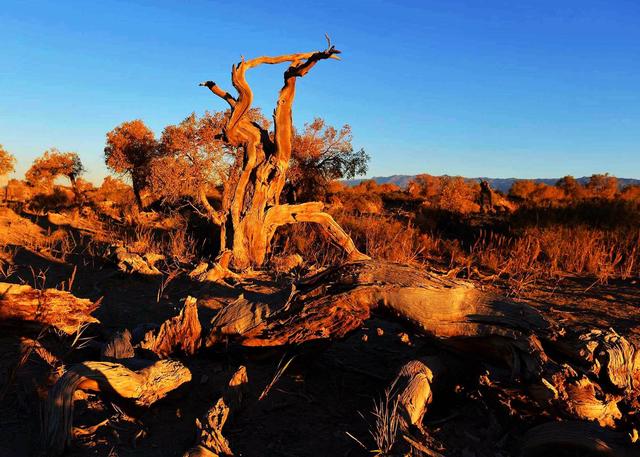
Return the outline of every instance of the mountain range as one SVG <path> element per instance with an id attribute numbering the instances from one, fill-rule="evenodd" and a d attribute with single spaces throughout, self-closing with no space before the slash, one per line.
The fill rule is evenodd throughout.
<path id="1" fill-rule="evenodd" d="M 519 178 L 499 178 L 478 177 L 474 178 L 464 178 L 475 181 L 486 180 L 490 185 L 492 189 L 506 193 L 515 181 L 522 180 Z M 417 175 L 392 175 L 392 176 L 368 178 L 375 181 L 379 184 L 395 184 L 404 189 L 408 184 Z M 636 185 L 640 185 L 640 179 L 628 178 L 618 178 L 618 183 L 621 188 L 631 184 Z M 553 185 L 561 178 L 537 178 L 532 180 L 539 183 L 544 183 L 549 185 Z M 367 179 L 352 179 L 342 181 L 349 186 L 354 186 Z M 584 185 L 588 182 L 589 177 L 581 177 L 576 180 Z"/>

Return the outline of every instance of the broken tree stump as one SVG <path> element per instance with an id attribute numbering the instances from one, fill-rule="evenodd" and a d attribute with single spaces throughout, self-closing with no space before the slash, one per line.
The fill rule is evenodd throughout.
<path id="1" fill-rule="evenodd" d="M 151 351 L 161 358 L 165 358 L 177 351 L 190 355 L 194 354 L 201 344 L 201 326 L 198 318 L 197 301 L 194 297 L 188 296 L 185 300 L 184 306 L 178 315 L 164 322 L 157 331 L 153 330 L 146 333 L 140 347 Z"/>
<path id="2" fill-rule="evenodd" d="M 421 427 L 422 420 L 427 411 L 428 406 L 433 402 L 433 394 L 432 385 L 436 376 L 441 376 L 445 368 L 438 357 L 430 357 L 423 360 L 413 360 L 406 363 L 401 369 L 391 385 L 390 391 L 395 393 L 398 400 L 398 408 L 401 420 L 400 426 L 405 430 L 412 426 Z"/>
<path id="3" fill-rule="evenodd" d="M 0 321 L 7 323 L 18 321 L 23 325 L 28 322 L 41 326 L 51 326 L 69 335 L 75 333 L 82 325 L 90 323 L 100 322 L 90 314 L 100 306 L 100 301 L 92 302 L 91 300 L 79 298 L 68 292 L 55 289 L 35 289 L 27 285 L 20 285 L 8 283 L 0 283 Z"/>

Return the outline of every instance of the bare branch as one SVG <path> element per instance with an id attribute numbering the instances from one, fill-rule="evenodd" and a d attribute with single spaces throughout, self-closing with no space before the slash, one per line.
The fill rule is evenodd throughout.
<path id="1" fill-rule="evenodd" d="M 236 99 L 232 95 L 227 92 L 223 90 L 212 81 L 199 82 L 199 86 L 203 86 L 209 88 L 213 93 L 226 101 L 233 108 L 236 103 Z"/>

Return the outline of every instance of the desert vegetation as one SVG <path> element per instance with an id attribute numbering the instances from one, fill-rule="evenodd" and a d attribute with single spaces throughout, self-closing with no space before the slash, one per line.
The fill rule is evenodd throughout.
<path id="1" fill-rule="evenodd" d="M 269 455 L 492 456 L 543 455 L 552 449 L 560 455 L 637 455 L 640 372 L 637 281 L 640 275 L 640 185 L 621 186 L 613 175 L 595 174 L 584 184 L 567 175 L 553 185 L 518 179 L 506 194 L 491 189 L 487 182 L 455 176 L 417 175 L 405 188 L 368 179 L 350 187 L 343 180 L 367 174 L 369 155 L 355 147 L 350 125 L 331 126 L 321 117 L 296 128 L 292 113 L 297 81 L 341 54 L 329 40 L 325 50 L 241 60 L 231 68 L 232 94 L 211 80 L 199 84 L 213 94 L 211 112 L 190 115 L 156 134 L 141 119 L 125 120 L 106 133 L 103 159 L 111 172 L 98 187 L 82 178 L 85 168 L 78 154 L 50 148 L 34 161 L 23 180 L 9 179 L 0 213 L 0 324 L 3 328 L 0 395 L 3 455 L 177 455 L 194 456 Z M 253 106 L 250 70 L 263 65 L 286 66 L 272 119 Z M 0 146 L 0 176 L 10 175 L 16 159 Z"/>

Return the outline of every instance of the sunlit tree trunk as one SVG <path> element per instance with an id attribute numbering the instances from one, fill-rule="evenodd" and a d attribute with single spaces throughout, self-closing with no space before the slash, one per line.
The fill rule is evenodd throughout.
<path id="1" fill-rule="evenodd" d="M 336 59 L 339 51 L 329 44 L 328 49 L 321 51 L 243 60 L 232 67 L 231 81 L 238 93 L 237 98 L 221 89 L 212 81 L 200 83 L 229 104 L 232 111 L 223 130 L 224 139 L 231 146 L 240 148 L 244 152 L 235 165 L 239 173 L 225 184 L 222 209 L 215 218 L 222 229 L 221 247 L 232 251 L 234 267 L 241 269 L 264 264 L 271 242 L 277 228 L 283 225 L 301 222 L 317 223 L 335 243 L 346 251 L 350 260 L 369 258 L 357 249 L 350 237 L 323 208 L 323 203 L 314 202 L 297 205 L 280 204 L 279 200 L 284 186 L 291 156 L 292 124 L 292 109 L 297 78 L 305 76 L 319 60 Z M 280 91 L 274 114 L 274 131 L 272 135 L 264 128 L 251 120 L 249 116 L 253 95 L 244 75 L 247 70 L 263 64 L 290 63 L 284 74 L 284 85 Z"/>

